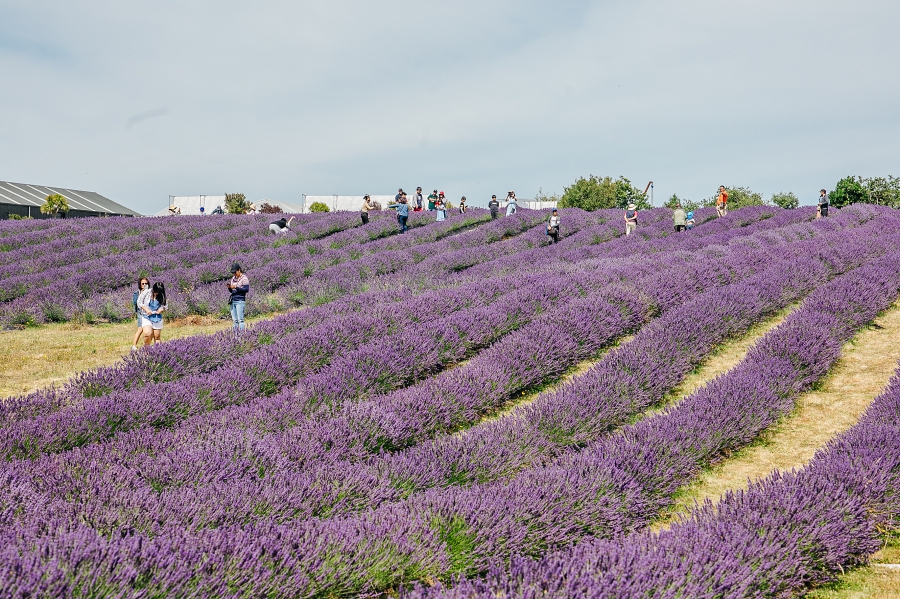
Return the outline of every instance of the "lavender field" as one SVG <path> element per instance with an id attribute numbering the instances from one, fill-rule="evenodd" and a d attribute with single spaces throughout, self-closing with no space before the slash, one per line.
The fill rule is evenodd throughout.
<path id="1" fill-rule="evenodd" d="M 0 592 L 1 597 L 555 597 L 794 597 L 867 560 L 900 513 L 900 379 L 894 380 L 855 427 L 832 441 L 802 470 L 777 475 L 697 509 L 662 533 L 650 530 L 678 493 L 712 463 L 751 444 L 795 407 L 799 395 L 821 383 L 847 343 L 900 296 L 900 213 L 881 206 L 854 205 L 817 220 L 813 208 L 749 207 L 715 219 L 715 209 L 700 209 L 694 230 L 674 233 L 669 209 L 643 211 L 637 233 L 625 238 L 621 211 L 562 210 L 561 242 L 548 245 L 545 212 L 524 210 L 497 220 L 478 208 L 437 223 L 429 213 L 411 215 L 407 234 L 399 235 L 392 213 L 374 213 L 366 226 L 354 212 L 302 216 L 287 236 L 271 236 L 264 216 L 12 221 L 0 223 L 0 326 L 132 319 L 131 294 L 140 275 L 165 282 L 170 293 L 168 317 L 227 314 L 229 265 L 238 260 L 251 280 L 247 314 L 273 314 L 242 332 L 189 337 L 143 348 L 112 365 L 78 373 L 62 385 L 0 400 Z M 788 308 L 791 314 L 757 341 L 738 365 L 673 403 L 665 398 L 722 345 Z"/>

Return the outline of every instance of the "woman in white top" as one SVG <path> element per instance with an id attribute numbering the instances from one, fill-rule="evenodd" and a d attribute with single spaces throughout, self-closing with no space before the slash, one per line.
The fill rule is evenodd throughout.
<path id="1" fill-rule="evenodd" d="M 552 213 L 549 219 L 547 229 L 547 234 L 550 238 L 550 244 L 557 243 L 559 239 L 560 218 L 557 209 L 553 209 Z"/>
<path id="2" fill-rule="evenodd" d="M 134 295 L 134 305 L 137 322 L 137 330 L 134 337 L 132 351 L 137 351 L 137 345 L 143 332 L 144 316 L 141 306 L 148 304 L 150 299 L 151 289 L 148 278 L 142 277 L 139 281 L 138 290 Z"/>
<path id="3" fill-rule="evenodd" d="M 507 203 L 506 212 L 506 216 L 509 216 L 513 214 L 517 211 L 517 200 L 515 194 L 513 190 L 509 191 L 506 199 Z"/>

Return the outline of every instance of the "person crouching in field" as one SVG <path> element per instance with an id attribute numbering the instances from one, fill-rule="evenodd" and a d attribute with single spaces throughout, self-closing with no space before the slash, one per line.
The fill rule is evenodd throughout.
<path id="1" fill-rule="evenodd" d="M 250 283 L 248 278 L 242 271 L 241 266 L 237 263 L 233 263 L 231 269 L 232 277 L 227 284 L 230 294 L 229 302 L 233 323 L 233 331 L 237 333 L 245 329 L 244 317 L 246 302 L 246 296 L 249 291 Z"/>
<path id="2" fill-rule="evenodd" d="M 149 304 L 150 296 L 152 292 L 148 278 L 143 277 L 139 279 L 138 290 L 133 293 L 133 303 L 137 324 L 137 330 L 134 336 L 132 351 L 138 350 L 137 345 L 143 332 L 143 315 L 142 306 Z"/>
<path id="3" fill-rule="evenodd" d="M 283 217 L 280 219 L 271 223 L 269 226 L 269 231 L 276 235 L 281 234 L 285 234 L 290 231 L 290 225 L 294 218 L 292 215 L 288 221 Z"/>

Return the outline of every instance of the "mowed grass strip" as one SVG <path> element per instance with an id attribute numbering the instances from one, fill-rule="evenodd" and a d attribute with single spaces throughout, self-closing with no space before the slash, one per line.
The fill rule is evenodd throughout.
<path id="1" fill-rule="evenodd" d="M 714 502 L 727 491 L 745 488 L 748 482 L 766 477 L 775 470 L 783 471 L 803 467 L 828 440 L 856 424 L 863 413 L 888 383 L 900 358 L 900 303 L 896 303 L 843 347 L 841 356 L 822 383 L 813 390 L 801 395 L 794 410 L 751 445 L 733 454 L 705 471 L 691 484 L 677 494 L 675 503 L 652 528 L 657 530 L 664 528 L 679 516 L 686 514 L 698 503 L 708 499 Z M 872 565 L 847 573 L 838 582 L 814 591 L 810 596 L 819 599 L 883 599 L 900 597 L 900 538 L 889 533 L 884 549 L 872 557 Z M 702 378 L 706 364 L 696 374 Z"/>
<path id="2" fill-rule="evenodd" d="M 125 323 L 87 325 L 75 323 L 48 324 L 0 333 L 0 362 L 2 369 L 0 380 L 0 398 L 29 392 L 64 382 L 77 373 L 97 367 L 111 365 L 130 352 L 137 323 L 130 321 Z M 165 322 L 162 334 L 162 341 L 201 334 L 209 334 L 231 328 L 231 319 L 219 319 L 211 317 L 190 316 L 181 319 Z M 247 318 L 248 323 L 276 315 L 268 313 L 265 317 Z"/>

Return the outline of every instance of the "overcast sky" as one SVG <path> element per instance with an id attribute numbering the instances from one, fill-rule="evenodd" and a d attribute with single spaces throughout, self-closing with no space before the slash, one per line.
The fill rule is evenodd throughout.
<path id="1" fill-rule="evenodd" d="M 711 196 L 719 184 L 748 186 L 765 194 L 792 190 L 806 204 L 844 175 L 899 175 L 900 111 L 900 4 L 897 0 L 607 1 L 419 1 L 118 1 L 0 0 L 0 180 L 93 190 L 146 214 L 165 208 L 168 196 L 244 192 L 252 201 L 265 197 L 298 203 L 302 195 L 393 193 L 398 188 L 442 188 L 454 202 L 464 193 L 474 205 L 514 188 L 520 197 L 561 190 L 581 175 L 625 175 L 641 188 L 653 179 L 657 204 L 673 193 L 692 200 Z"/>

